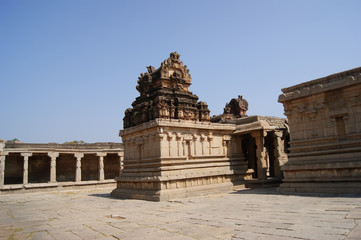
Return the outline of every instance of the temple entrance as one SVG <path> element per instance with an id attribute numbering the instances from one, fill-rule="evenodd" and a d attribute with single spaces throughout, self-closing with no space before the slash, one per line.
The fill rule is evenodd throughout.
<path id="1" fill-rule="evenodd" d="M 280 165 L 275 162 L 276 160 L 275 153 L 275 149 L 274 138 L 275 140 L 274 132 L 268 132 L 264 140 L 265 143 L 264 144 L 266 149 L 267 155 L 266 153 L 267 172 L 267 177 L 276 177 L 275 168 L 276 165 Z"/>
<path id="2" fill-rule="evenodd" d="M 255 178 L 255 180 L 258 176 L 257 162 L 256 151 L 256 146 L 255 139 L 250 135 L 252 134 L 246 134 L 242 136 L 242 149 L 246 160 L 247 160 L 249 169 L 253 169 L 254 171 L 252 174 L 252 178 Z"/>

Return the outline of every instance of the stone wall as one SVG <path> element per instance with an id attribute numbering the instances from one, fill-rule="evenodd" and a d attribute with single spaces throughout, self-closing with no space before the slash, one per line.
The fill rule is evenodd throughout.
<path id="1" fill-rule="evenodd" d="M 291 138 L 290 146 L 289 162 L 283 167 L 285 178 L 280 190 L 284 191 L 313 192 L 360 193 L 361 189 L 361 76 L 361 67 L 344 72 L 335 74 L 291 87 L 282 89 L 283 93 L 279 98 L 279 102 L 284 104 L 285 114 L 288 118 Z"/>
<path id="2" fill-rule="evenodd" d="M 241 144 L 231 148 L 231 135 L 235 129 L 235 124 L 217 124 L 206 122 L 199 122 L 165 119 L 156 119 L 147 123 L 119 131 L 124 143 L 124 167 L 120 176 L 117 180 L 117 188 L 112 192 L 112 196 L 123 198 L 133 198 L 151 200 L 163 200 L 222 191 L 226 189 L 230 190 L 235 185 L 244 184 L 244 178 L 249 177 L 251 173 L 247 167 L 247 163 L 243 157 Z"/>

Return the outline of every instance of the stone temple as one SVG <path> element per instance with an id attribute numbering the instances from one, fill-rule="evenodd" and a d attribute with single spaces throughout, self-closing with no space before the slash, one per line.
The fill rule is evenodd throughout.
<path id="1" fill-rule="evenodd" d="M 244 187 L 247 179 L 253 184 L 266 184 L 281 181 L 281 175 L 280 168 L 287 160 L 284 146 L 287 135 L 285 119 L 258 116 L 246 117 L 248 102 L 240 96 L 236 99 L 232 99 L 226 106 L 223 114 L 214 118 L 210 121 L 208 106 L 205 102 L 198 101 L 198 97 L 189 90 L 191 83 L 191 77 L 188 69 L 180 60 L 180 55 L 174 51 L 161 65 L 157 70 L 151 66 L 147 67 L 148 71 L 139 77 L 137 88 L 140 94 L 132 104 L 132 108 L 125 110 L 124 129 L 120 131 L 124 146 L 124 166 L 120 175 L 117 179 L 117 188 L 112 192 L 112 196 L 122 198 L 136 198 L 156 201 L 231 190 L 235 187 Z"/>

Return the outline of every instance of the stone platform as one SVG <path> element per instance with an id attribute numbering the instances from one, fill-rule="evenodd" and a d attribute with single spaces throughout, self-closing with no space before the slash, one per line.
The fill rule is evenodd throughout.
<path id="1" fill-rule="evenodd" d="M 104 240 L 117 239 L 155 239 L 192 240 L 197 239 L 248 240 L 261 239 L 296 240 L 353 240 L 360 239 L 361 233 L 361 195 L 338 196 L 334 195 L 291 195 L 279 194 L 273 188 L 267 189 L 242 190 L 227 194 L 221 194 L 159 202 L 155 202 L 136 200 L 123 200 L 111 198 L 109 193 L 112 189 L 71 191 L 43 193 L 8 194 L 0 196 L 0 240 L 17 239 L 100 239 Z"/>

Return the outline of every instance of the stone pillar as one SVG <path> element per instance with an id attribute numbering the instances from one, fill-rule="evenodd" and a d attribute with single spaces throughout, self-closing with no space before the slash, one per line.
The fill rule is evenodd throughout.
<path id="1" fill-rule="evenodd" d="M 118 154 L 119 156 L 120 166 L 119 173 L 119 177 L 121 173 L 123 168 L 124 168 L 124 152 L 119 152 Z"/>
<path id="2" fill-rule="evenodd" d="M 275 131 L 274 134 L 275 138 L 274 139 L 275 153 L 274 151 L 275 159 L 274 167 L 275 173 L 275 177 L 279 178 L 283 177 L 281 175 L 281 170 L 280 168 L 283 164 L 283 156 L 284 152 L 282 140 L 281 140 L 283 133 L 279 131 Z"/>
<path id="3" fill-rule="evenodd" d="M 223 155 L 228 158 L 232 157 L 231 156 L 230 145 L 231 137 L 229 135 L 225 135 L 223 138 L 223 143 L 222 141 L 223 147 Z"/>
<path id="4" fill-rule="evenodd" d="M 213 135 L 211 131 L 208 135 L 209 147 L 209 155 L 210 155 L 214 154 L 212 152 L 212 145 Z"/>
<path id="5" fill-rule="evenodd" d="M 80 182 L 81 180 L 81 160 L 84 156 L 84 154 L 82 153 L 76 153 L 73 155 L 77 158 L 76 163 L 76 167 L 75 180 L 76 182 Z"/>
<path id="6" fill-rule="evenodd" d="M 48 152 L 48 156 L 51 158 L 50 171 L 50 181 L 51 183 L 55 183 L 56 181 L 56 158 L 59 157 L 59 153 L 57 152 Z"/>
<path id="7" fill-rule="evenodd" d="M 28 161 L 30 156 L 31 158 L 32 154 L 33 153 L 21 153 L 21 157 L 22 156 L 24 157 L 23 172 L 23 184 L 27 184 L 28 182 Z"/>
<path id="8" fill-rule="evenodd" d="M 98 153 L 95 155 L 99 156 L 99 169 L 98 180 L 100 181 L 104 181 L 105 177 L 104 176 L 104 157 L 108 154 L 106 153 L 105 153 L 101 152 L 103 153 Z"/>
<path id="9" fill-rule="evenodd" d="M 264 138 L 265 134 L 263 130 L 259 130 L 261 131 L 252 132 L 251 134 L 254 139 L 255 137 L 255 142 L 257 147 L 256 151 L 257 163 L 257 168 L 258 174 L 257 178 L 261 180 L 267 178 L 267 163 L 266 156 L 267 158 L 266 149 L 264 145 Z"/>
<path id="10" fill-rule="evenodd" d="M 0 189 L 4 186 L 5 170 L 5 159 L 8 154 L 8 152 L 3 152 L 5 151 L 1 152 L 0 153 Z"/>

